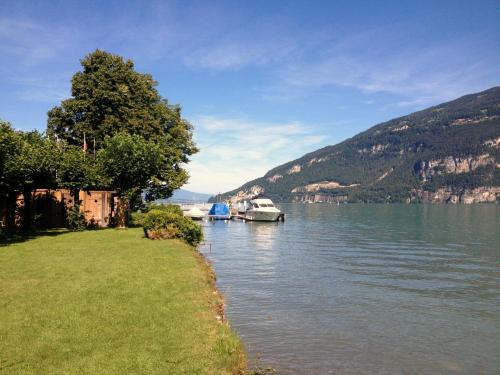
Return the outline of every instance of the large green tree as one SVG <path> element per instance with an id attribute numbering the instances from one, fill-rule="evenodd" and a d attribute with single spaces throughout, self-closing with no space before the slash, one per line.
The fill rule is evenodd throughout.
<path id="1" fill-rule="evenodd" d="M 148 74 L 136 72 L 132 61 L 97 49 L 81 60 L 82 69 L 72 77 L 72 97 L 63 101 L 59 105 L 48 112 L 48 134 L 53 138 L 63 139 L 70 144 L 81 146 L 87 141 L 91 153 L 102 148 L 106 137 L 120 132 L 139 136 L 158 145 L 166 163 L 161 179 L 151 179 L 150 198 L 167 197 L 187 181 L 188 175 L 182 166 L 189 161 L 189 156 L 198 151 L 192 139 L 192 125 L 182 117 L 180 106 L 170 105 L 167 100 L 161 97 L 156 89 L 157 82 Z"/>
<path id="2" fill-rule="evenodd" d="M 167 161 L 162 153 L 160 148 L 156 143 L 149 141 L 138 135 L 132 135 L 125 133 L 119 133 L 114 136 L 106 138 L 104 147 L 98 152 L 97 157 L 103 175 L 107 180 L 109 185 L 114 187 L 117 191 L 119 196 L 118 219 L 118 227 L 125 227 L 127 223 L 126 217 L 129 207 L 130 202 L 146 188 L 152 179 L 161 179 Z"/>

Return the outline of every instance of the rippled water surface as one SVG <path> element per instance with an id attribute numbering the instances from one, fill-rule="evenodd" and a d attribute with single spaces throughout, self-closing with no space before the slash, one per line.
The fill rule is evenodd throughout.
<path id="1" fill-rule="evenodd" d="M 267 223 L 217 222 L 204 224 L 206 241 L 212 244 L 211 253 L 208 246 L 200 247 L 213 264 L 218 277 L 218 285 L 226 297 L 228 318 L 246 345 L 252 365 L 259 354 L 261 364 L 273 366 L 282 374 L 500 374 L 500 207 L 493 205 L 466 206 L 388 205 L 371 205 L 283 204 L 281 208 L 287 213 L 286 223 Z"/>

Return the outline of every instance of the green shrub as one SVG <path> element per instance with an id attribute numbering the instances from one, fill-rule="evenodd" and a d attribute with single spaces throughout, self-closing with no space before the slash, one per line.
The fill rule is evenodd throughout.
<path id="1" fill-rule="evenodd" d="M 192 219 L 181 216 L 179 222 L 178 220 L 177 227 L 180 231 L 185 242 L 192 245 L 196 245 L 203 241 L 203 232 L 201 226 L 197 223 L 193 222 Z"/>
<path id="2" fill-rule="evenodd" d="M 134 226 L 143 226 L 145 216 L 149 211 L 154 210 L 159 210 L 176 214 L 183 217 L 183 213 L 179 205 L 171 204 L 163 204 L 149 203 L 140 209 L 134 212 L 132 212 L 129 218 L 129 225 Z"/>
<path id="3" fill-rule="evenodd" d="M 86 225 L 85 214 L 82 212 L 78 206 L 74 206 L 70 208 L 69 208 L 67 212 L 67 216 L 66 217 L 68 225 L 68 228 L 73 231 L 82 231 L 86 229 Z"/>
<path id="4" fill-rule="evenodd" d="M 180 238 L 189 244 L 195 246 L 203 240 L 203 233 L 200 225 L 194 222 L 190 219 L 182 216 L 182 210 L 180 215 L 169 210 L 153 208 L 145 216 L 143 220 L 143 227 L 146 237 L 153 239 Z"/>
<path id="5" fill-rule="evenodd" d="M 145 215 L 146 217 L 146 213 L 141 211 L 135 211 L 130 214 L 130 221 L 129 225 L 132 226 L 138 227 L 143 226 Z"/>
<path id="6" fill-rule="evenodd" d="M 92 230 L 96 230 L 99 229 L 99 225 L 97 221 L 92 217 L 86 224 L 86 229 Z M 85 211 L 88 212 L 90 211 Z"/>
<path id="7" fill-rule="evenodd" d="M 176 214 L 183 217 L 183 213 L 180 206 L 175 204 L 156 204 L 152 203 L 147 207 L 146 212 L 148 212 L 152 210 L 159 210 Z"/>

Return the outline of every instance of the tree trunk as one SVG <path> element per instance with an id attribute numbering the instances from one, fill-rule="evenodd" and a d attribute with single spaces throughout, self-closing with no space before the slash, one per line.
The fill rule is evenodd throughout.
<path id="1" fill-rule="evenodd" d="M 118 218 L 117 223 L 119 228 L 126 228 L 128 220 L 129 201 L 127 198 L 123 197 L 119 197 L 118 201 L 117 220 Z"/>
<path id="2" fill-rule="evenodd" d="M 23 190 L 23 196 L 24 204 L 22 212 L 21 223 L 21 229 L 24 231 L 28 231 L 32 229 L 32 191 L 29 189 L 25 189 L 27 190 Z"/>
<path id="3" fill-rule="evenodd" d="M 17 230 L 16 224 L 17 206 L 17 192 L 11 192 L 7 194 L 5 201 L 6 216 L 5 217 L 5 227 L 8 232 L 13 232 Z"/>
<path id="4" fill-rule="evenodd" d="M 70 194 L 72 196 L 73 200 L 73 207 L 80 207 L 81 202 L 79 198 L 79 195 L 80 189 L 76 189 L 71 189 Z"/>

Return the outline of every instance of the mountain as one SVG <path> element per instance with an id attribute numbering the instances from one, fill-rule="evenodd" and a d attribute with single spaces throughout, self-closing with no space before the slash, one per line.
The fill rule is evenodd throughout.
<path id="1" fill-rule="evenodd" d="M 211 199 L 244 200 L 256 195 L 264 195 L 278 202 L 300 201 L 321 202 L 436 202 L 467 203 L 500 201 L 500 86 L 479 93 L 467 95 L 455 100 L 379 124 L 343 142 L 314 151 L 271 170 L 262 177 L 249 182 L 239 188 Z"/>
<path id="2" fill-rule="evenodd" d="M 182 189 L 179 189 L 174 191 L 172 197 L 167 200 L 170 202 L 176 203 L 181 202 L 197 202 L 195 203 L 207 202 L 211 195 L 209 194 L 197 193 Z"/>

